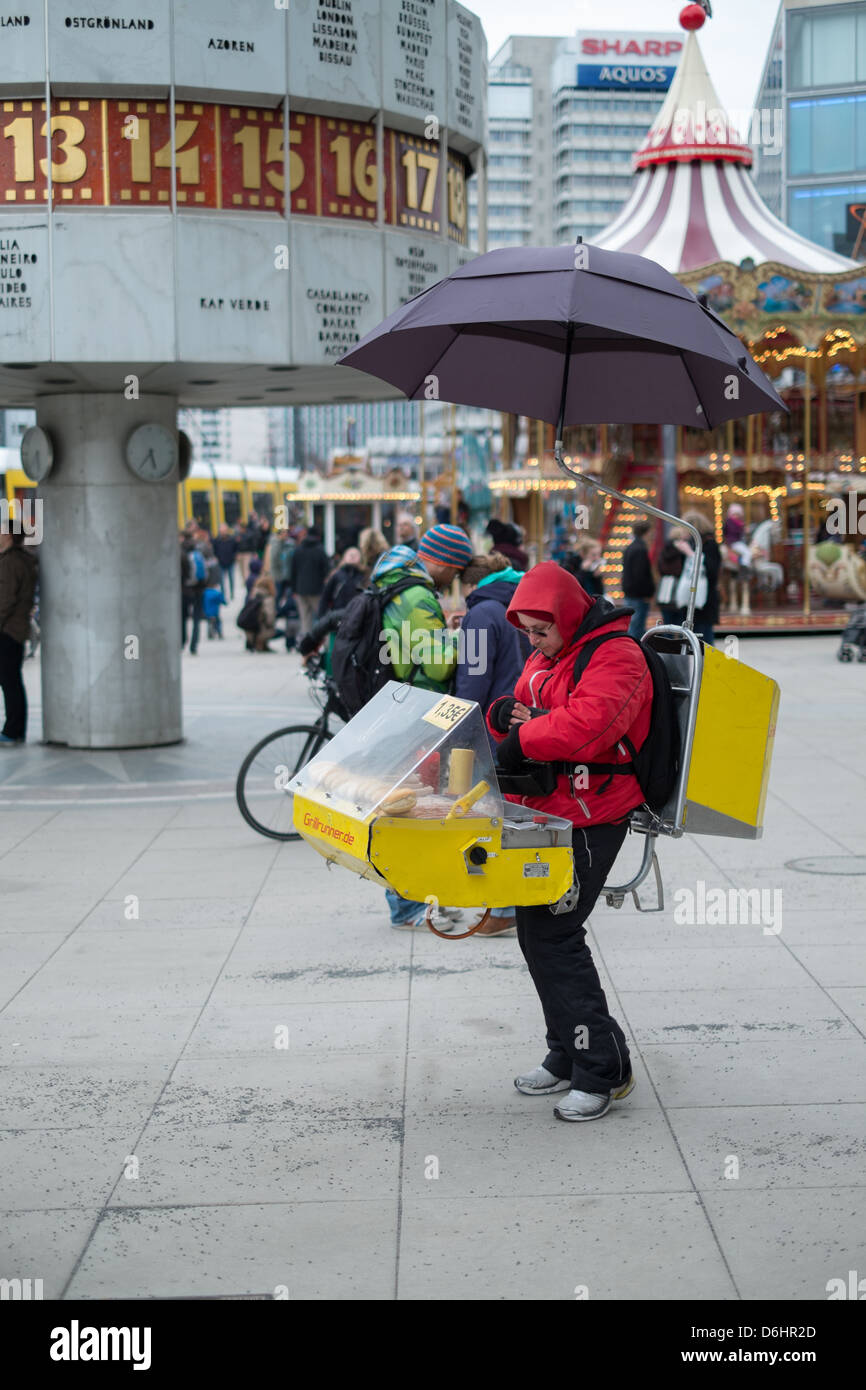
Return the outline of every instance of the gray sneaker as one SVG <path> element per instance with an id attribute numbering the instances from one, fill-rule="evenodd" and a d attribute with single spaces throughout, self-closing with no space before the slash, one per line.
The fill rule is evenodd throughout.
<path id="1" fill-rule="evenodd" d="M 394 931 L 428 933 L 427 916 L 427 910 L 426 905 L 423 910 L 407 920 L 398 923 L 392 922 L 391 926 Z M 459 919 L 453 915 L 455 912 L 460 913 L 459 909 L 451 909 L 446 912 L 443 908 L 433 912 L 433 925 L 443 932 L 448 933 L 456 929 L 459 924 Z"/>
<path id="2" fill-rule="evenodd" d="M 516 1077 L 514 1083 L 517 1090 L 526 1095 L 543 1095 L 570 1089 L 570 1081 L 558 1078 L 542 1065 L 527 1074 Z"/>
<path id="3" fill-rule="evenodd" d="M 616 1090 L 606 1094 L 588 1093 L 578 1090 L 569 1090 L 569 1094 L 555 1107 L 554 1114 L 560 1120 L 575 1122 L 593 1120 L 606 1114 L 612 1103 L 625 1098 L 634 1088 L 635 1082 L 631 1075 L 627 1082 Z"/>

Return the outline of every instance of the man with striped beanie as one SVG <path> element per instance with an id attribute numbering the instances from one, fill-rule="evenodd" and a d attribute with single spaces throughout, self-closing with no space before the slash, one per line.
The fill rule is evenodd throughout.
<path id="1" fill-rule="evenodd" d="M 456 526 L 448 524 L 436 524 L 419 541 L 417 555 L 423 562 L 438 588 L 447 589 L 473 557 L 472 545 L 464 531 Z"/>

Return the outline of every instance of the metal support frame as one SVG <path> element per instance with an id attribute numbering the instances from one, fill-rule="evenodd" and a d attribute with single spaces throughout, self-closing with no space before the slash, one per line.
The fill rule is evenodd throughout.
<path id="1" fill-rule="evenodd" d="M 619 500 L 626 505 L 688 530 L 695 541 L 695 557 L 686 615 L 682 625 L 685 629 L 692 629 L 693 625 L 698 578 L 701 570 L 702 548 L 702 539 L 698 530 L 683 519 L 640 500 L 628 496 L 599 482 L 591 476 L 571 467 L 565 463 L 562 455 L 563 441 L 561 437 L 563 428 L 562 417 L 560 417 L 554 451 L 555 460 L 564 472 L 599 492 Z"/>
<path id="2" fill-rule="evenodd" d="M 690 651 L 692 658 L 692 674 L 687 693 L 688 705 L 686 724 L 683 732 L 679 773 L 672 810 L 668 816 L 656 816 L 639 808 L 630 817 L 630 829 L 647 837 L 640 866 L 634 877 L 622 885 L 605 885 L 602 891 L 609 907 L 621 908 L 626 893 L 631 892 L 635 905 L 639 911 L 661 911 L 664 907 L 664 895 L 659 866 L 655 850 L 658 837 L 680 838 L 685 831 L 684 817 L 689 770 L 695 730 L 703 667 L 703 659 L 700 642 L 692 630 L 672 625 L 658 625 L 644 633 L 643 642 L 649 645 L 659 637 L 682 642 Z M 653 869 L 655 875 L 658 904 L 652 908 L 643 908 L 636 891 Z"/>
<path id="3" fill-rule="evenodd" d="M 645 812 L 634 812 L 631 828 L 647 837 L 640 866 L 633 878 L 623 885 L 605 885 L 602 891 L 609 906 L 621 908 L 626 893 L 630 891 L 638 911 L 662 911 L 664 907 L 663 887 L 655 846 L 659 833 L 679 838 L 684 832 L 683 817 L 690 760 L 695 728 L 703 660 L 700 644 L 693 631 L 693 624 L 698 579 L 701 569 L 702 537 L 696 528 L 672 514 L 626 495 L 567 465 L 562 457 L 564 420 L 570 358 L 570 340 L 573 330 L 570 324 L 554 453 L 556 462 L 564 472 L 598 491 L 659 519 L 683 527 L 691 533 L 695 544 L 695 555 L 686 616 L 681 627 L 661 625 L 644 634 L 644 641 L 655 635 L 683 640 L 693 655 L 693 677 L 689 691 L 688 717 L 681 753 L 681 763 L 672 823 L 648 818 Z M 637 891 L 652 869 L 655 875 L 658 904 L 652 908 L 642 908 Z"/>

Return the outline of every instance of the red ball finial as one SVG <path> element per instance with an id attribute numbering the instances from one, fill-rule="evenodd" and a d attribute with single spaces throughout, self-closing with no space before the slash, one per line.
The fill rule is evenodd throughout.
<path id="1" fill-rule="evenodd" d="M 682 28 L 688 31 L 695 31 L 700 29 L 705 22 L 707 15 L 703 7 L 697 3 L 690 3 L 683 8 L 679 16 L 679 22 Z"/>

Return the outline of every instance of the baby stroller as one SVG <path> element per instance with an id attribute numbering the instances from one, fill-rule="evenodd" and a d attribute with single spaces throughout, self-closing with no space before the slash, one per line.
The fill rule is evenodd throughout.
<path id="1" fill-rule="evenodd" d="M 844 662 L 852 662 L 855 658 L 861 662 L 866 661 L 866 604 L 862 604 L 851 613 L 849 620 L 842 634 L 840 647 L 837 653 L 837 660 Z"/>

